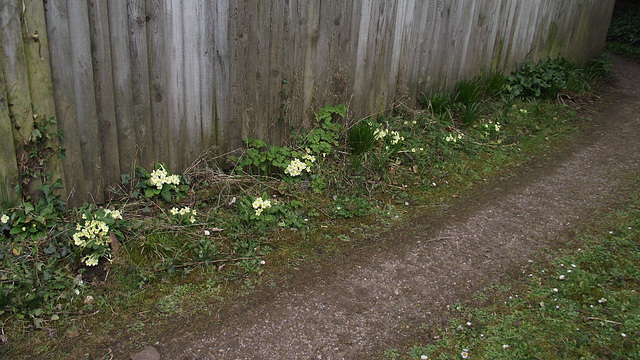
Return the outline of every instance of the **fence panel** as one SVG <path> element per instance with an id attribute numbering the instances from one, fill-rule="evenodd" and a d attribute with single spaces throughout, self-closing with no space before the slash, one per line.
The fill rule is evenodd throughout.
<path id="1" fill-rule="evenodd" d="M 63 162 L 65 183 L 73 205 L 86 200 L 104 201 L 108 186 L 117 184 L 121 173 L 129 173 L 135 164 L 149 167 L 154 161 L 167 162 L 172 172 L 180 172 L 202 152 L 215 145 L 222 154 L 242 146 L 242 140 L 249 136 L 276 142 L 285 141 L 289 130 L 312 126 L 313 109 L 328 103 L 348 103 L 351 120 L 387 109 L 397 99 L 412 107 L 419 93 L 486 70 L 514 70 L 524 61 L 559 55 L 582 61 L 601 53 L 614 0 L 598 0 L 326 0 L 255 1 L 251 0 L 204 0 L 48 1 L 24 0 L 25 10 L 15 2 L 5 0 L 0 8 L 2 50 L 0 54 L 4 80 L 5 110 L 0 102 L 2 141 L 1 175 L 5 180 L 16 176 L 16 157 L 20 157 L 20 134 L 30 134 L 33 114 L 55 114 L 66 137 L 62 144 L 67 150 L 67 159 Z M 11 126 L 11 118 L 20 128 Z"/>

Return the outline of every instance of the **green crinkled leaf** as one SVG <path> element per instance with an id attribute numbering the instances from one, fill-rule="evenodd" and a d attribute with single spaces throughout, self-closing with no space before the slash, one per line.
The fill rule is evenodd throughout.
<path id="1" fill-rule="evenodd" d="M 155 188 L 146 188 L 145 191 L 145 196 L 146 198 L 150 198 L 157 194 L 156 190 L 158 190 Z"/>
<path id="2" fill-rule="evenodd" d="M 160 193 L 162 197 L 166 202 L 171 202 L 171 195 L 169 191 L 164 191 Z"/>

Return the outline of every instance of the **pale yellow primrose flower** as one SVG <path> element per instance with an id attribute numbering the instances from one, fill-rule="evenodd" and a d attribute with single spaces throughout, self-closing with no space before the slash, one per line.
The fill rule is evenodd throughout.
<path id="1" fill-rule="evenodd" d="M 388 131 L 384 129 L 376 129 L 374 133 L 374 138 L 377 140 L 382 140 L 388 135 Z"/>
<path id="2" fill-rule="evenodd" d="M 402 137 L 398 131 L 391 131 L 392 141 L 390 142 L 394 145 L 398 143 L 400 141 L 404 141 L 404 137 Z"/>
<path id="3" fill-rule="evenodd" d="M 150 185 L 154 186 L 158 189 L 162 189 L 164 184 L 168 184 L 179 185 L 180 181 L 179 176 L 174 174 L 175 175 L 168 175 L 168 172 L 163 168 L 165 167 L 161 167 L 155 170 L 151 173 L 151 177 L 148 181 Z"/>
<path id="4" fill-rule="evenodd" d="M 260 197 L 259 197 L 254 200 L 252 206 L 255 210 L 255 214 L 256 216 L 260 216 L 264 209 L 272 207 L 271 206 L 271 201 L 267 199 L 265 200 L 264 200 Z"/>
<path id="5" fill-rule="evenodd" d="M 106 245 L 110 240 L 108 235 L 109 229 L 105 222 L 97 220 L 92 220 L 85 223 L 84 227 L 77 224 L 76 227 L 77 232 L 73 234 L 72 237 L 76 246 L 85 247 L 88 240 L 95 240 L 96 244 L 101 245 Z"/>
<path id="6" fill-rule="evenodd" d="M 117 220 L 118 219 L 123 219 L 121 212 L 122 211 L 116 210 L 112 212 L 111 215 L 112 218 Z"/>
<path id="7" fill-rule="evenodd" d="M 312 155 L 308 154 L 304 154 L 303 156 L 302 154 L 302 159 L 307 160 L 313 163 L 316 161 L 316 157 Z"/>
<path id="8" fill-rule="evenodd" d="M 2 214 L 0 217 L 0 222 L 4 224 L 7 224 L 9 220 L 9 216 L 5 215 L 7 214 Z"/>
<path id="9" fill-rule="evenodd" d="M 96 266 L 98 263 L 98 256 L 94 254 L 92 254 L 85 259 L 85 264 L 88 266 Z"/>
<path id="10" fill-rule="evenodd" d="M 297 158 L 294 158 L 285 170 L 285 174 L 292 176 L 292 177 L 299 176 L 303 170 L 305 170 L 310 171 L 305 163 L 301 161 Z"/>

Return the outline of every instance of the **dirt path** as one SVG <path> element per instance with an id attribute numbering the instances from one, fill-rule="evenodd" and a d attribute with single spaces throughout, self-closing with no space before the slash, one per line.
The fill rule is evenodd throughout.
<path id="1" fill-rule="evenodd" d="M 594 116 L 593 130 L 573 148 L 539 161 L 523 171 L 514 182 L 488 185 L 481 195 L 474 195 L 454 206 L 437 225 L 432 219 L 417 219 L 410 227 L 387 234 L 387 246 L 365 251 L 346 264 L 327 264 L 320 269 L 307 272 L 285 289 L 260 294 L 248 307 L 240 306 L 212 317 L 213 324 L 203 331 L 194 330 L 177 333 L 172 340 L 155 345 L 165 359 L 367 359 L 373 350 L 390 347 L 424 323 L 440 321 L 446 305 L 467 299 L 475 292 L 519 270 L 538 251 L 578 229 L 589 220 L 624 197 L 624 192 L 619 190 L 640 172 L 640 65 L 617 58 L 613 73 L 615 81 L 602 103 L 598 104 L 599 114 Z"/>

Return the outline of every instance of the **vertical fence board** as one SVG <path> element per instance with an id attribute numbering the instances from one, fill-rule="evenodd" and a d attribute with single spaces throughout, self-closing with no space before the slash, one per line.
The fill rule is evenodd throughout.
<path id="1" fill-rule="evenodd" d="M 111 55 L 108 12 L 106 3 L 102 1 L 88 0 L 91 31 L 90 35 L 93 45 L 93 69 L 98 127 L 101 141 L 102 161 L 102 170 L 106 176 L 105 181 L 110 184 L 117 183 L 122 170 L 119 162 L 120 156 L 118 142 L 115 105 L 113 87 L 113 77 Z"/>
<path id="2" fill-rule="evenodd" d="M 169 165 L 170 169 L 181 169 L 184 160 L 183 153 L 185 149 L 184 144 L 186 131 L 185 106 L 184 80 L 185 72 L 184 62 L 183 13 L 182 15 L 183 3 L 179 0 L 167 0 L 167 12 L 168 16 L 167 23 L 163 25 L 169 30 L 169 35 L 164 40 L 168 42 L 167 47 L 168 64 L 167 73 L 168 81 L 167 85 L 168 107 L 168 117 L 170 134 L 168 139 L 170 152 L 169 155 Z"/>
<path id="3" fill-rule="evenodd" d="M 133 113 L 135 130 L 139 155 L 138 160 L 141 165 L 146 168 L 150 168 L 155 160 L 151 102 L 149 57 L 148 50 L 148 42 L 146 24 L 152 19 L 147 16 L 146 2 L 143 0 L 128 0 L 128 27 L 130 36 L 129 40 L 131 60 Z"/>
<path id="4" fill-rule="evenodd" d="M 34 0 L 24 0 L 22 28 L 24 42 L 25 58 L 29 81 L 29 90 L 32 103 L 32 109 L 35 116 L 48 118 L 55 117 L 55 106 L 51 73 L 49 62 L 48 37 L 43 2 Z M 63 167 L 61 159 L 56 155 L 51 158 L 47 167 L 46 172 L 51 175 L 51 181 L 63 180 Z M 48 142 L 48 146 L 55 147 L 59 145 L 59 141 L 55 136 L 59 127 L 55 124 L 48 124 L 48 131 L 54 135 Z"/>
<path id="5" fill-rule="evenodd" d="M 289 19 L 288 8 L 286 3 L 277 1 L 272 1 L 270 11 L 272 15 L 269 20 L 269 43 L 268 52 L 264 57 L 268 56 L 270 65 L 266 74 L 268 91 L 262 95 L 268 97 L 268 101 L 270 105 L 270 113 L 271 119 L 268 131 L 268 139 L 274 143 L 280 143 L 282 140 L 282 131 L 285 116 L 284 112 L 286 104 L 286 88 L 284 82 L 284 75 L 287 64 L 285 63 L 286 53 L 284 39 L 284 34 L 285 24 Z"/>
<path id="6" fill-rule="evenodd" d="M 216 1 L 214 16 L 214 27 L 213 31 L 214 35 L 214 68 L 216 111 L 216 145 L 224 152 L 228 152 L 231 148 L 229 139 L 232 133 L 231 110 L 230 75 L 230 51 L 229 47 L 230 39 L 229 26 L 231 18 L 229 12 L 229 1 Z"/>
<path id="7" fill-rule="evenodd" d="M 104 195 L 102 190 L 105 184 L 102 168 L 102 156 L 100 148 L 100 139 L 98 131 L 98 124 L 94 86 L 89 24 L 87 3 L 79 3 L 72 0 L 67 0 L 68 14 L 69 34 L 71 46 L 71 66 L 73 73 L 73 83 L 75 90 L 75 94 L 77 110 L 78 134 L 82 150 L 83 160 L 87 190 L 93 200 L 97 203 L 103 202 Z"/>
<path id="8" fill-rule="evenodd" d="M 16 159 L 16 154 L 13 136 L 13 127 L 10 116 L 9 111 L 4 78 L 4 73 L 0 63 L 0 204 L 7 203 L 12 204 L 18 198 L 17 194 L 13 189 L 18 177 L 18 169 Z"/>
<path id="9" fill-rule="evenodd" d="M 138 153 L 136 133 L 136 121 L 134 113 L 132 78 L 133 74 L 129 38 L 129 27 L 127 1 L 112 1 L 108 3 L 108 8 L 113 79 L 113 86 L 117 125 L 118 145 L 120 149 L 120 169 L 124 172 L 130 172 L 137 159 Z"/>
<path id="10" fill-rule="evenodd" d="M 302 30 L 306 32 L 305 41 L 302 43 L 305 50 L 302 74 L 302 105 L 303 113 L 312 109 L 312 100 L 316 87 L 315 83 L 316 79 L 316 69 L 314 65 L 317 54 L 318 39 L 319 35 L 320 7 L 320 2 L 317 0 L 308 0 L 306 10 L 306 27 Z M 303 127 L 308 128 L 312 125 L 309 116 L 303 116 Z"/>
<path id="11" fill-rule="evenodd" d="M 152 127 L 151 131 L 153 139 L 153 150 L 154 160 L 160 162 L 169 162 L 169 133 L 170 135 L 168 112 L 169 94 L 167 93 L 168 73 L 169 65 L 166 58 L 167 50 L 166 42 L 165 38 L 169 36 L 169 30 L 167 26 L 167 19 L 168 15 L 165 0 L 146 0 L 146 14 L 145 21 L 148 17 L 147 26 L 147 49 L 149 68 L 149 81 Z"/>
<path id="12" fill-rule="evenodd" d="M 214 35 L 215 24 L 213 21 L 215 12 L 216 2 L 198 1 L 198 11 L 200 15 L 198 19 L 199 35 L 199 45 L 200 51 L 198 55 L 200 64 L 199 85 L 201 127 L 201 147 L 198 151 L 206 151 L 215 145 L 215 114 L 216 108 L 215 89 L 217 85 L 214 79 L 214 70 L 215 50 Z"/>
<path id="13" fill-rule="evenodd" d="M 0 62 L 4 71 L 5 89 L 6 93 L 1 95 L 7 97 L 9 112 L 14 124 L 13 128 L 14 138 L 17 146 L 18 157 L 26 156 L 21 149 L 22 145 L 31 139 L 33 128 L 33 116 L 24 48 L 22 37 L 21 20 L 21 12 L 18 1 L 5 1 L 0 4 L 0 40 L 2 44 L 0 51 Z"/>
<path id="14" fill-rule="evenodd" d="M 54 88 L 54 98 L 56 106 L 56 115 L 60 126 L 65 135 L 61 145 L 66 149 L 66 157 L 63 161 L 65 185 L 68 195 L 70 206 L 77 205 L 84 201 L 87 193 L 87 184 L 85 177 L 84 165 L 82 160 L 83 154 L 78 135 L 79 130 L 76 112 L 77 106 L 74 86 L 71 80 L 75 74 L 71 65 L 71 43 L 67 5 L 65 1 L 47 3 L 46 15 L 47 23 L 47 30 L 49 37 L 49 48 L 51 59 L 51 65 Z"/>
<path id="15" fill-rule="evenodd" d="M 244 5 L 244 1 L 233 1 L 229 0 L 229 16 L 228 35 L 229 57 L 229 116 L 222 131 L 225 144 L 224 150 L 229 151 L 242 147 L 242 139 L 246 138 L 246 125 L 244 121 L 243 115 L 245 111 L 246 83 L 246 71 L 241 70 L 246 57 L 245 49 L 247 40 L 246 27 L 246 19 Z"/>
<path id="16" fill-rule="evenodd" d="M 271 20 L 272 16 L 270 3 L 265 1 L 263 2 L 258 2 L 255 25 L 257 30 L 255 57 L 254 62 L 257 62 L 256 73 L 250 75 L 255 78 L 255 108 L 253 116 L 253 120 L 258 123 L 255 126 L 260 138 L 273 142 L 269 137 L 270 129 L 275 119 L 273 116 L 274 112 L 271 99 L 269 95 L 271 86 L 270 77 L 270 69 L 278 64 L 270 64 L 271 33 L 273 29 L 271 27 Z"/>
<path id="17" fill-rule="evenodd" d="M 181 151 L 183 156 L 182 164 L 187 167 L 199 154 L 202 149 L 202 130 L 201 99 L 200 39 L 201 34 L 200 27 L 200 18 L 201 14 L 198 7 L 198 0 L 188 0 L 183 2 L 183 29 L 182 27 L 183 45 L 184 89 L 184 109 L 185 129 L 183 147 Z"/>

